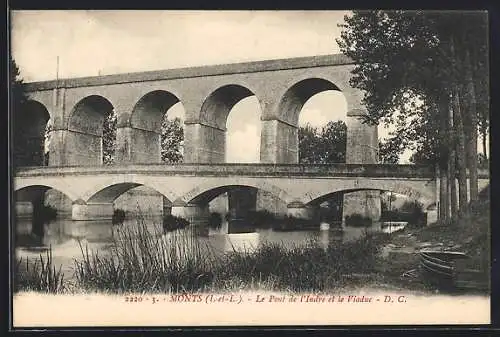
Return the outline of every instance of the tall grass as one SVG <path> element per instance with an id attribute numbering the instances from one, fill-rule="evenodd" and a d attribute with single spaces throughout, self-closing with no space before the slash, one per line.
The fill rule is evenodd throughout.
<path id="1" fill-rule="evenodd" d="M 139 218 L 136 226 L 128 226 L 119 228 L 113 231 L 113 245 L 109 255 L 99 256 L 98 252 L 90 252 L 80 244 L 82 255 L 82 261 L 75 261 L 76 279 L 78 284 L 84 289 L 99 290 L 107 290 L 115 292 L 172 292 L 201 290 L 212 281 L 213 257 L 209 249 L 204 249 L 201 243 L 188 231 L 177 231 L 163 235 L 161 228 L 155 227 L 152 234 L 148 229 L 143 218 Z"/>
<path id="2" fill-rule="evenodd" d="M 46 260 L 40 253 L 39 260 L 34 258 L 34 261 L 30 261 L 30 259 L 26 258 L 25 263 L 21 257 L 16 263 L 14 273 L 14 291 L 37 291 L 49 293 L 60 293 L 64 291 L 64 275 L 61 271 L 62 266 L 61 265 L 57 271 L 53 263 L 51 245 L 46 253 Z"/>

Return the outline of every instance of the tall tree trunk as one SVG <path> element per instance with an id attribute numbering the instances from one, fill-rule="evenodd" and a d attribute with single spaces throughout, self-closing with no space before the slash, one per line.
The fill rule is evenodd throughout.
<path id="1" fill-rule="evenodd" d="M 450 208 L 451 216 L 451 220 L 453 221 L 457 219 L 458 211 L 457 196 L 456 173 L 456 168 L 455 164 L 456 160 L 456 134 L 454 124 L 455 115 L 457 114 L 455 107 L 455 102 L 457 98 L 457 92 L 454 92 L 452 100 L 453 104 L 449 106 L 449 114 L 448 123 L 450 139 L 449 148 L 450 150 L 448 160 L 448 176 Z"/>
<path id="2" fill-rule="evenodd" d="M 472 73 L 472 67 L 469 50 L 465 49 L 465 60 L 464 64 L 465 66 L 466 82 L 465 84 L 466 102 L 465 106 L 467 107 L 462 116 L 468 116 L 462 120 L 468 125 L 465 129 L 467 133 L 467 142 L 466 146 L 467 156 L 467 166 L 469 170 L 470 201 L 474 201 L 478 199 L 478 167 L 477 149 L 478 127 L 478 122 L 476 104 L 476 97 Z"/>
<path id="3" fill-rule="evenodd" d="M 465 214 L 467 209 L 468 200 L 467 199 L 467 181 L 465 145 L 465 137 L 463 121 L 464 121 L 461 106 L 460 91 L 455 89 L 455 93 L 453 101 L 454 119 L 454 126 L 456 137 L 456 148 L 458 169 L 459 195 L 459 212 L 461 216 Z"/>
<path id="4" fill-rule="evenodd" d="M 487 133 L 486 129 L 483 129 L 482 132 L 482 150 L 484 157 L 487 161 L 488 158 L 487 147 Z"/>
<path id="5" fill-rule="evenodd" d="M 443 223 L 447 223 L 449 219 L 449 204 L 448 181 L 448 158 L 449 154 L 448 135 L 449 98 L 445 93 L 439 99 L 439 119 L 440 117 L 439 126 L 439 155 L 437 164 L 439 168 L 440 175 L 439 208 L 439 220 Z"/>

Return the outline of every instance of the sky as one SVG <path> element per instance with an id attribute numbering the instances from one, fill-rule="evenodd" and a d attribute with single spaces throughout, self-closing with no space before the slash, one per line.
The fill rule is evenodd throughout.
<path id="1" fill-rule="evenodd" d="M 337 26 L 349 12 L 343 11 L 90 11 L 47 11 L 13 11 L 11 19 L 11 43 L 13 56 L 20 69 L 21 77 L 27 82 L 55 79 L 57 73 L 60 78 L 90 76 L 216 64 L 340 53 L 334 38 L 339 37 L 341 29 Z M 230 113 L 227 124 L 227 130 L 226 162 L 258 162 L 260 146 L 260 111 L 256 97 L 249 97 L 237 103 Z M 300 126 L 308 123 L 316 127 L 324 126 L 329 121 L 345 120 L 347 111 L 344 97 L 340 92 L 327 91 L 314 96 L 304 105 L 299 118 Z M 177 104 L 167 112 L 169 118 L 183 115 L 183 104 Z M 387 131 L 379 126 L 379 138 L 387 137 Z M 406 153 L 401 162 L 406 162 L 410 153 Z M 210 40 L 210 47 L 205 46 Z"/>

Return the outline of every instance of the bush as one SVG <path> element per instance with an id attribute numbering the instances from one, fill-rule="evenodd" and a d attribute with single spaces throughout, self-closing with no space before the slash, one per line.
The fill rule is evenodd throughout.
<path id="1" fill-rule="evenodd" d="M 112 220 L 112 224 L 115 225 L 119 224 L 123 224 L 123 223 L 125 219 L 125 211 L 122 209 L 115 209 L 113 213 Z"/>
<path id="2" fill-rule="evenodd" d="M 287 231 L 304 230 L 308 230 L 314 227 L 319 226 L 317 219 L 306 219 L 294 217 L 295 216 L 286 215 L 280 219 L 276 219 L 272 226 L 273 230 L 278 231 Z"/>
<path id="3" fill-rule="evenodd" d="M 217 229 L 221 228 L 222 224 L 222 216 L 221 214 L 216 212 L 212 212 L 210 215 L 208 223 L 209 228 L 216 229 Z"/>
<path id="4" fill-rule="evenodd" d="M 53 207 L 50 205 L 43 205 L 43 206 L 40 211 L 40 216 L 43 222 L 44 223 L 48 223 L 56 219 L 57 217 L 57 209 Z"/>
<path id="5" fill-rule="evenodd" d="M 346 226 L 357 227 L 368 227 L 372 225 L 373 220 L 369 217 L 364 216 L 360 214 L 354 213 L 356 214 L 348 215 L 345 218 L 345 222 Z"/>
<path id="6" fill-rule="evenodd" d="M 190 224 L 189 221 L 181 217 L 174 216 L 169 214 L 163 217 L 163 228 L 164 232 L 167 232 L 185 228 Z"/>
<path id="7" fill-rule="evenodd" d="M 222 264 L 218 264 L 214 271 L 215 277 L 214 284 L 215 288 L 224 288 L 227 283 L 237 283 L 241 286 L 257 284 L 270 285 L 272 289 L 279 290 L 287 289 L 294 291 L 302 291 L 329 290 L 337 288 L 348 282 L 352 282 L 351 274 L 360 273 L 373 273 L 375 269 L 380 245 L 378 241 L 366 233 L 361 239 L 324 250 L 317 241 L 311 240 L 305 245 L 288 247 L 283 244 L 265 242 L 254 252 L 245 254 L 234 252 L 227 253 L 224 257 Z"/>
<path id="8" fill-rule="evenodd" d="M 411 225 L 424 225 L 426 222 L 426 215 L 423 210 L 423 206 L 420 202 L 416 201 L 406 201 L 402 206 L 397 209 L 389 210 L 382 208 L 381 221 L 398 221 L 407 222 Z"/>
<path id="9" fill-rule="evenodd" d="M 270 212 L 266 210 L 261 210 L 257 211 L 253 211 L 249 212 L 248 217 L 253 227 L 258 228 L 266 229 L 271 227 L 277 220 L 276 216 Z"/>

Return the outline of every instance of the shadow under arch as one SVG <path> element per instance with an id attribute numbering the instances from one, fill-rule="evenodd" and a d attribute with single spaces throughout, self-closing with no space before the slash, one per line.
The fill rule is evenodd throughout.
<path id="1" fill-rule="evenodd" d="M 13 149 L 14 147 L 14 160 L 17 166 L 43 166 L 45 162 L 44 157 L 45 134 L 46 128 L 51 116 L 46 106 L 39 102 L 34 100 L 27 100 L 21 107 L 21 111 L 15 111 L 12 121 L 14 130 Z"/>
<path id="2" fill-rule="evenodd" d="M 83 98 L 72 108 L 68 122 L 68 131 L 70 131 L 66 139 L 66 146 L 70 148 L 67 152 L 67 159 L 68 165 L 81 165 L 85 166 L 94 165 L 103 165 L 103 145 L 102 139 L 104 128 L 104 120 L 114 112 L 114 105 L 105 97 L 98 95 L 93 95 Z"/>
<path id="3" fill-rule="evenodd" d="M 102 136 L 104 119 L 114 110 L 113 104 L 105 97 L 98 95 L 93 95 L 83 98 L 75 104 L 71 111 L 68 123 L 68 129 L 71 131 L 75 131 L 89 135 Z"/>
<path id="4" fill-rule="evenodd" d="M 280 100 L 276 112 L 278 119 L 286 122 L 291 125 L 296 126 L 298 125 L 299 117 L 301 111 L 305 103 L 313 96 L 319 93 L 330 90 L 342 92 L 333 82 L 322 78 L 314 77 L 312 78 L 302 79 L 294 84 L 285 91 Z"/>

